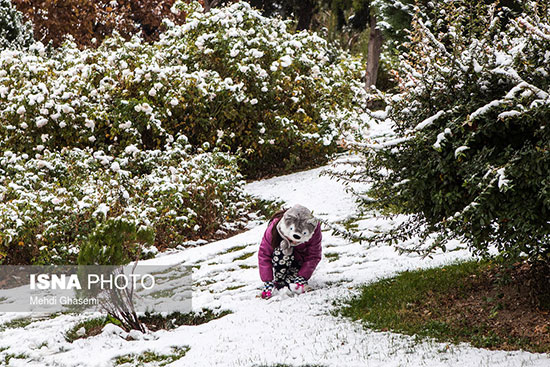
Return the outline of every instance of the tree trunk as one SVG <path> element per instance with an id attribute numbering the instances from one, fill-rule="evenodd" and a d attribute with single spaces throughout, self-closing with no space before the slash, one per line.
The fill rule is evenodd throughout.
<path id="1" fill-rule="evenodd" d="M 383 39 L 382 32 L 377 27 L 376 15 L 370 15 L 370 33 L 367 52 L 366 77 L 365 78 L 365 87 L 367 91 L 371 90 L 371 87 L 376 84 L 378 73 L 380 58 L 381 50 Z"/>
<path id="2" fill-rule="evenodd" d="M 204 12 L 206 13 L 210 11 L 212 9 L 210 8 L 216 7 L 219 3 L 221 1 L 217 0 L 204 0 L 203 3 Z"/>
<path id="3" fill-rule="evenodd" d="M 298 20 L 297 25 L 297 31 L 305 30 L 309 29 L 313 15 L 315 4 L 310 0 L 301 0 L 297 10 L 297 16 Z"/>

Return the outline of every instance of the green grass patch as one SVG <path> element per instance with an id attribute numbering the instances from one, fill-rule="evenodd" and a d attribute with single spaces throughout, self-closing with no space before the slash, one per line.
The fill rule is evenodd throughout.
<path id="1" fill-rule="evenodd" d="M 460 293 L 465 291 L 467 284 L 464 279 L 471 275 L 480 273 L 480 264 L 476 262 L 466 262 L 440 268 L 403 272 L 395 277 L 381 280 L 363 287 L 361 295 L 353 299 L 341 310 L 343 315 L 351 318 L 364 320 L 372 327 L 378 329 L 387 329 L 399 331 L 409 334 L 422 334 L 424 329 L 428 330 L 432 329 L 429 324 L 418 325 L 417 323 L 411 323 L 411 313 L 416 304 L 421 301 L 430 293 L 446 293 L 450 291 Z"/>
<path id="2" fill-rule="evenodd" d="M 239 267 L 242 269 L 250 269 L 255 267 L 253 266 L 252 266 L 244 264 L 240 264 Z"/>
<path id="3" fill-rule="evenodd" d="M 232 286 L 227 288 L 228 291 L 233 290 L 239 289 L 245 286 L 246 285 L 240 285 L 236 286 Z"/>
<path id="4" fill-rule="evenodd" d="M 12 359 L 26 359 L 30 357 L 23 353 L 18 354 L 10 353 L 4 355 L 4 360 L 2 364 L 5 366 L 9 366 L 11 358 Z"/>
<path id="5" fill-rule="evenodd" d="M 324 256 L 329 260 L 327 261 L 331 262 L 335 261 L 339 259 L 339 254 L 337 253 L 325 253 Z"/>
<path id="6" fill-rule="evenodd" d="M 140 321 L 147 326 L 148 329 L 154 331 L 162 329 L 166 330 L 170 330 L 182 325 L 198 325 L 203 324 L 231 313 L 230 311 L 224 311 L 216 312 L 209 310 L 204 310 L 197 313 L 188 313 L 174 312 L 167 315 L 145 313 L 147 314 L 139 317 Z M 120 321 L 110 316 L 94 318 L 79 323 L 65 333 L 65 339 L 70 342 L 82 338 L 90 337 L 101 333 L 104 326 L 110 323 L 122 327 Z M 82 328 L 86 329 L 84 333 L 78 331 Z"/>
<path id="7" fill-rule="evenodd" d="M 65 337 L 66 340 L 71 343 L 78 339 L 83 338 L 89 337 L 100 334 L 104 326 L 110 323 L 114 324 L 121 327 L 122 325 L 120 321 L 112 316 L 108 315 L 103 317 L 94 318 L 77 323 L 73 328 L 66 332 Z M 84 327 L 84 333 L 78 332 Z"/>
<path id="8" fill-rule="evenodd" d="M 183 357 L 188 352 L 190 348 L 186 346 L 184 347 L 178 347 L 172 346 L 172 353 L 168 354 L 159 354 L 155 352 L 151 351 L 145 351 L 140 354 L 129 354 L 121 356 L 115 358 L 114 363 L 117 366 L 144 366 L 148 364 L 154 364 L 154 366 L 164 366 L 168 364 L 176 361 Z"/>
<path id="9" fill-rule="evenodd" d="M 240 246 L 236 246 L 228 249 L 223 253 L 230 253 L 238 251 L 243 249 L 247 247 L 246 245 L 242 245 Z"/>
<path id="10" fill-rule="evenodd" d="M 384 279 L 363 287 L 360 295 L 346 302 L 338 312 L 355 320 L 362 320 L 367 327 L 383 331 L 391 331 L 411 335 L 434 338 L 438 341 L 453 342 L 468 342 L 477 347 L 512 350 L 523 349 L 538 352 L 550 352 L 550 346 L 545 339 L 532 335 L 523 335 L 522 315 L 529 320 L 541 310 L 526 304 L 518 306 L 519 295 L 515 294 L 517 285 L 503 286 L 497 281 L 500 268 L 489 261 L 468 261 L 438 268 L 404 272 L 392 278 Z M 540 325 L 544 326 L 544 315 L 540 314 Z M 545 330 L 542 335 L 550 335 L 550 330 Z"/>
<path id="11" fill-rule="evenodd" d="M 204 287 L 205 287 L 210 285 L 216 283 L 216 281 L 212 279 L 205 279 L 207 280 L 202 280 L 197 284 Z"/>
<path id="12" fill-rule="evenodd" d="M 198 313 L 186 313 L 174 312 L 168 315 L 154 314 L 146 314 L 140 318 L 140 321 L 146 324 L 150 330 L 157 330 L 162 329 L 169 330 L 182 325 L 198 325 L 203 324 L 230 314 L 230 311 L 223 311 L 215 312 L 211 310 L 204 310 Z"/>
<path id="13" fill-rule="evenodd" d="M 254 255 L 254 252 L 250 253 L 246 253 L 234 259 L 234 261 L 243 260 L 244 260 Z"/>
<path id="14" fill-rule="evenodd" d="M 53 319 L 63 314 L 63 312 L 56 312 L 44 317 L 35 318 L 37 317 L 26 317 L 14 319 L 5 323 L 0 326 L 0 332 L 1 332 L 7 329 L 14 328 L 23 328 L 31 324 L 31 323 L 45 320 L 49 319 Z"/>
<path id="15" fill-rule="evenodd" d="M 13 359 L 27 359 L 28 357 L 25 353 L 17 354 L 9 353 L 4 355 L 3 364 L 3 365 L 7 366 L 10 364 L 10 360 Z"/>
<path id="16" fill-rule="evenodd" d="M 37 321 L 31 317 L 23 317 L 25 318 L 20 318 L 14 319 L 5 323 L 1 325 L 0 326 L 0 331 L 3 331 L 7 329 L 18 328 L 23 328 L 30 324 L 34 321 Z"/>

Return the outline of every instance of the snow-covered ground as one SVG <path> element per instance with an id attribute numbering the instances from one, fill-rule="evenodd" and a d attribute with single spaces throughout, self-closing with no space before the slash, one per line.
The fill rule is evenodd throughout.
<path id="1" fill-rule="evenodd" d="M 35 321 L 23 328 L 9 328 L 0 332 L 0 362 L 8 354 L 18 356 L 9 360 L 10 366 L 111 366 L 116 356 L 148 350 L 168 355 L 172 346 L 190 346 L 188 353 L 170 366 L 245 366 L 283 364 L 297 366 L 308 364 L 335 366 L 550 366 L 550 357 L 544 354 L 493 351 L 430 341 L 417 342 L 413 338 L 387 332 L 377 332 L 365 329 L 358 323 L 330 315 L 334 300 L 341 300 L 356 291 L 356 286 L 409 269 L 435 266 L 470 257 L 458 242 L 449 252 L 436 254 L 432 259 L 399 255 L 390 247 L 370 247 L 365 244 L 353 243 L 332 235 L 328 228 L 323 231 L 323 254 L 338 254 L 323 258 L 310 282 L 313 291 L 293 298 L 283 291 L 267 301 L 258 298 L 261 285 L 257 268 L 257 248 L 267 224 L 264 223 L 233 237 L 205 245 L 163 255 L 147 262 L 151 264 L 173 264 L 181 262 L 194 266 L 193 308 L 197 310 L 204 308 L 230 310 L 231 314 L 205 324 L 196 326 L 183 326 L 171 331 L 157 331 L 131 341 L 124 340 L 125 332 L 115 327 L 107 327 L 101 335 L 68 343 L 64 338 L 64 332 L 87 316 L 64 315 Z M 340 183 L 320 174 L 320 168 L 247 184 L 247 191 L 260 197 L 283 200 L 289 205 L 300 203 L 312 209 L 317 216 L 335 224 L 356 213 L 356 203 Z M 359 222 L 363 230 L 374 230 L 392 223 L 372 217 Z M 0 317 L 0 323 L 25 315 L 5 314 Z"/>

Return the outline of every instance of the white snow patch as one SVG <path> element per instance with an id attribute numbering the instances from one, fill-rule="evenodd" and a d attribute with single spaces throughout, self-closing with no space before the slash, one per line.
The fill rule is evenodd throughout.
<path id="1" fill-rule="evenodd" d="M 446 113 L 444 112 L 446 111 L 439 111 L 434 115 L 426 119 L 420 123 L 415 127 L 415 130 L 419 130 L 423 129 L 428 126 L 432 124 L 434 124 L 432 123 Z"/>
<path id="2" fill-rule="evenodd" d="M 471 149 L 467 146 L 461 146 L 456 149 L 455 150 L 454 154 L 455 158 L 458 158 L 458 155 L 462 152 L 467 151 L 465 150 Z"/>

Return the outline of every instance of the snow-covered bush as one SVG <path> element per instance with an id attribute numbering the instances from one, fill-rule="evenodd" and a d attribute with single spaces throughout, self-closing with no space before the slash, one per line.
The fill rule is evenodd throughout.
<path id="1" fill-rule="evenodd" d="M 42 150 L 64 147 L 92 148 L 116 155 L 132 143 L 140 149 L 158 149 L 185 133 L 192 145 L 199 146 L 206 142 L 242 154 L 244 172 L 249 176 L 258 176 L 279 168 L 292 168 L 319 162 L 336 149 L 338 130 L 342 125 L 357 122 L 364 94 L 361 81 L 363 65 L 313 33 L 290 33 L 284 21 L 262 17 L 244 1 L 228 7 L 212 10 L 208 13 L 197 11 L 189 15 L 186 24 L 179 26 L 171 25 L 158 42 L 150 45 L 136 37 L 129 41 L 116 36 L 106 40 L 98 49 L 81 50 L 69 42 L 50 55 L 39 42 L 27 52 L 17 51 L 2 52 L 0 60 L 0 144 L 11 150 L 33 154 Z"/>
<path id="2" fill-rule="evenodd" d="M 190 147 L 180 143 L 182 139 L 162 150 L 140 151 L 134 146 L 128 146 L 123 154 L 113 157 L 102 151 L 92 151 L 75 148 L 52 152 L 46 151 L 35 157 L 22 153 L 4 152 L 0 160 L 0 257 L 2 263 L 41 263 L 45 264 L 74 262 L 80 247 L 99 224 L 111 218 L 123 220 L 139 227 L 153 228 L 155 235 L 155 245 L 157 249 L 176 246 L 187 240 L 210 235 L 218 230 L 230 231 L 239 228 L 248 208 L 242 189 L 243 181 L 237 170 L 236 159 L 220 152 L 202 153 L 190 156 L 187 152 Z M 152 247 L 143 251 L 157 251 Z"/>
<path id="3" fill-rule="evenodd" d="M 14 49 L 18 49 L 26 47 L 33 41 L 32 24 L 29 22 L 24 22 L 21 13 L 13 5 L 10 0 L 0 0 L 0 51 L 7 48 Z"/>
<path id="4" fill-rule="evenodd" d="M 550 128 L 550 9 L 531 1 L 527 3 L 522 14 L 518 15 L 495 3 L 491 5 L 478 4 L 475 11 L 470 12 L 468 0 L 440 3 L 432 2 L 441 18 L 428 20 L 421 16 L 415 19 L 408 52 L 402 56 L 400 68 L 396 73 L 401 93 L 384 96 L 388 106 L 385 113 L 374 113 L 375 117 L 388 119 L 393 122 L 395 135 L 390 138 L 352 143 L 363 153 L 362 169 L 356 172 L 356 179 L 372 180 L 373 186 L 367 205 L 393 212 L 397 210 L 412 215 L 402 225 L 381 237 L 385 239 L 406 239 L 419 234 L 428 242 L 406 246 L 405 250 L 429 251 L 444 246 L 447 240 L 455 238 L 465 241 L 477 253 L 485 254 L 492 243 L 505 256 L 529 255 L 532 259 L 549 260 L 550 240 Z"/>

